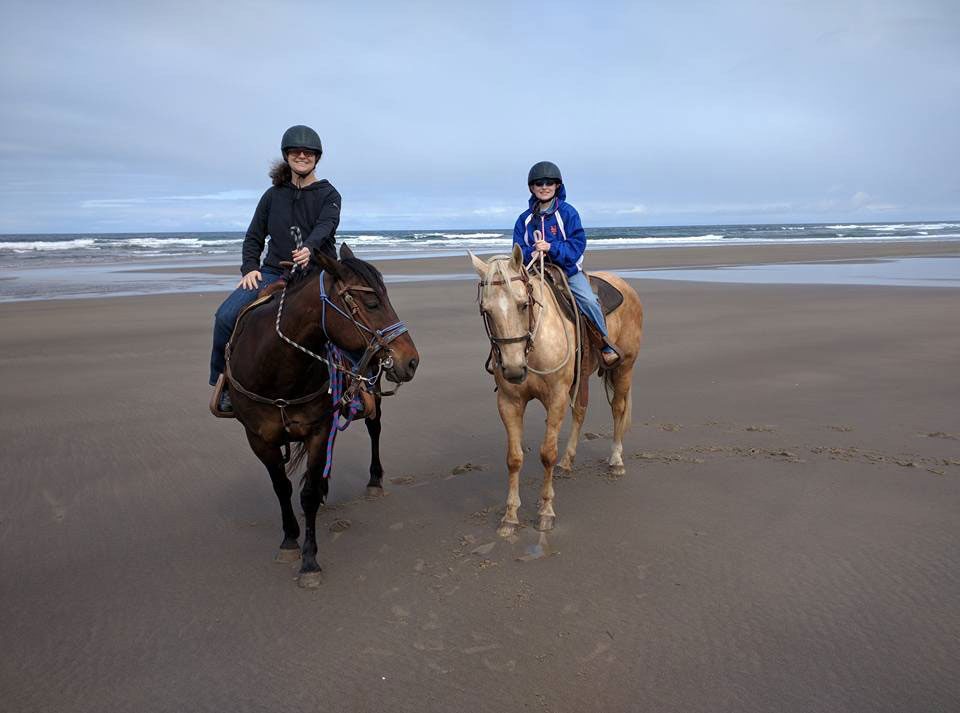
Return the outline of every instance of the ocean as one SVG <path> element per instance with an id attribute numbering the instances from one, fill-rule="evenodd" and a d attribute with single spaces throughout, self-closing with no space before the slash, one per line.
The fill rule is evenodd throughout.
<path id="1" fill-rule="evenodd" d="M 239 265 L 243 234 L 239 232 L 188 233 L 0 235 L 0 301 L 112 295 L 154 294 L 160 292 L 230 289 L 236 277 L 211 279 L 210 274 L 170 273 L 150 273 L 149 268 L 165 268 Z M 587 230 L 589 250 L 625 248 L 778 244 L 927 241 L 960 241 L 960 222 L 915 222 L 907 223 L 729 225 L 598 228 Z M 348 243 L 361 258 L 375 261 L 464 254 L 467 249 L 479 254 L 508 252 L 513 237 L 511 229 L 478 229 L 474 230 L 402 231 L 345 231 L 337 234 L 338 243 Z"/>

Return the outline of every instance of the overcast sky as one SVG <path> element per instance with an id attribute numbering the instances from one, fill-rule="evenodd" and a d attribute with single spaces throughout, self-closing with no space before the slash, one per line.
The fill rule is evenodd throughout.
<path id="1" fill-rule="evenodd" d="M 656 2 L 266 2 L 0 1 L 0 233 L 245 230 L 286 127 L 301 122 L 318 129 L 326 150 L 319 169 L 343 194 L 342 229 L 510 227 L 527 199 L 526 171 L 544 158 L 560 164 L 571 200 L 589 226 L 663 225 L 757 222 L 892 221 L 960 218 L 960 6 L 958 0 L 848 0 Z"/>

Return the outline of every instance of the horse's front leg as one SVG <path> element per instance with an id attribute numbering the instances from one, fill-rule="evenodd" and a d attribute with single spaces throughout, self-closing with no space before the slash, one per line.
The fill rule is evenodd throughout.
<path id="1" fill-rule="evenodd" d="M 375 411 L 372 417 L 364 419 L 371 445 L 370 479 L 367 485 L 366 492 L 367 496 L 383 496 L 382 478 L 384 473 L 380 457 L 381 416 L 382 416 L 381 403 L 382 397 L 376 396 L 375 400 L 376 404 Z"/>
<path id="2" fill-rule="evenodd" d="M 276 495 L 280 504 L 284 537 L 275 559 L 278 563 L 291 563 L 300 558 L 299 542 L 300 528 L 291 503 L 292 486 L 287 476 L 280 447 L 266 442 L 257 433 L 247 430 L 246 435 L 251 448 L 267 469 Z"/>
<path id="3" fill-rule="evenodd" d="M 503 537 L 508 537 L 514 534 L 519 525 L 518 510 L 521 504 L 519 493 L 519 475 L 523 462 L 522 440 L 523 430 L 523 418 L 527 402 L 504 397 L 502 389 L 498 396 L 498 409 L 507 434 L 507 455 L 506 460 L 508 471 L 508 494 L 505 513 L 498 529 L 498 534 Z"/>
<path id="4" fill-rule="evenodd" d="M 308 464 L 303 479 L 300 497 L 304 518 L 304 539 L 301 552 L 302 562 L 297 583 L 303 588 L 315 588 L 321 584 L 320 574 L 321 568 L 317 561 L 316 522 L 317 513 L 328 492 L 328 480 L 322 477 L 327 458 L 326 451 L 327 438 L 333 422 L 328 420 L 324 427 L 313 433 L 305 443 L 308 450 Z"/>
<path id="5" fill-rule="evenodd" d="M 553 506 L 554 497 L 553 478 L 553 470 L 557 459 L 559 431 L 562 425 L 566 407 L 566 394 L 562 389 L 553 393 L 547 408 L 546 429 L 544 439 L 541 445 L 540 454 L 541 462 L 544 468 L 544 476 L 540 494 L 539 521 L 537 529 L 541 531 L 547 531 L 553 528 L 556 515 Z"/>

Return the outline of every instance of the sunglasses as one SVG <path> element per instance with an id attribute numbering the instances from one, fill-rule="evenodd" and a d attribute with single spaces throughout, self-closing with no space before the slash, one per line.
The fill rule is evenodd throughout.
<path id="1" fill-rule="evenodd" d="M 303 155 L 307 157 L 316 157 L 316 152 L 312 150 L 303 148 L 288 148 L 287 153 L 288 157 L 292 156 L 295 157 L 299 155 Z"/>
<path id="2" fill-rule="evenodd" d="M 553 186 L 558 185 L 559 182 L 553 179 L 540 179 L 540 180 L 533 181 L 531 185 L 538 187 L 549 187 Z"/>

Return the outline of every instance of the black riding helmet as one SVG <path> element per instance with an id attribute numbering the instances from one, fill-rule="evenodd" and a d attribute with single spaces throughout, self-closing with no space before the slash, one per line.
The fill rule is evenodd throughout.
<path id="1" fill-rule="evenodd" d="M 316 131 L 309 127 L 304 125 L 295 125 L 286 130 L 283 135 L 281 143 L 282 155 L 285 161 L 288 148 L 302 148 L 309 149 L 315 152 L 318 161 L 322 154 L 322 146 L 320 138 Z"/>
<path id="2" fill-rule="evenodd" d="M 541 161 L 532 166 L 528 174 L 528 187 L 537 180 L 552 179 L 559 183 L 563 182 L 560 170 L 555 163 L 547 161 Z"/>

